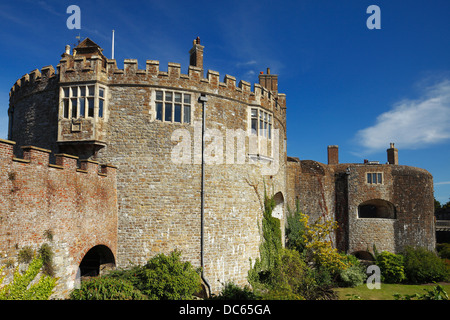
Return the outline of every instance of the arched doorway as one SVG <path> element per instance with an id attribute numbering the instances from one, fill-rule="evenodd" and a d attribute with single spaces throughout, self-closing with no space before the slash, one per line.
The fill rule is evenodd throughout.
<path id="1" fill-rule="evenodd" d="M 109 270 L 115 268 L 115 260 L 114 255 L 108 247 L 104 245 L 98 245 L 93 247 L 86 253 L 81 262 L 79 267 L 80 269 L 80 277 L 91 277 L 100 275 L 105 269 Z"/>
<path id="2" fill-rule="evenodd" d="M 396 211 L 395 207 L 392 203 L 385 200 L 377 199 L 372 199 L 361 203 L 358 207 L 358 218 L 374 218 L 395 219 L 396 217 Z"/>
<path id="3" fill-rule="evenodd" d="M 274 197 L 275 205 L 274 209 L 272 211 L 272 217 L 282 220 L 284 216 L 284 198 L 282 193 L 281 192 L 277 192 Z"/>
<path id="4" fill-rule="evenodd" d="M 360 260 L 373 261 L 375 260 L 374 257 L 370 252 L 366 251 L 357 251 L 352 253 L 354 256 Z"/>

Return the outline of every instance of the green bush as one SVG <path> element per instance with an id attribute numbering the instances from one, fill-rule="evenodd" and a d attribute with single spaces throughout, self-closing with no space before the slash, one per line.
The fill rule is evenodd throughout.
<path id="1" fill-rule="evenodd" d="M 387 283 L 399 283 L 405 280 L 406 278 L 403 265 L 403 256 L 399 254 L 395 254 L 385 251 L 384 251 L 376 255 L 376 265 L 380 268 L 381 274 L 381 281 Z"/>
<path id="2" fill-rule="evenodd" d="M 287 248 L 296 250 L 301 253 L 305 250 L 305 238 L 304 240 L 305 227 L 304 223 L 300 220 L 301 218 L 298 199 L 296 205 L 296 210 L 294 211 L 288 209 L 289 213 L 287 216 L 286 235 L 286 246 Z"/>
<path id="3" fill-rule="evenodd" d="M 407 247 L 402 253 L 404 257 L 404 268 L 407 281 L 416 284 L 432 282 L 437 282 L 446 280 L 448 275 L 446 266 L 443 260 L 438 257 L 435 253 L 423 248 L 419 248 Z"/>
<path id="4" fill-rule="evenodd" d="M 442 243 L 436 245 L 436 249 L 440 258 L 445 259 L 450 259 L 450 243 Z"/>
<path id="5" fill-rule="evenodd" d="M 227 282 L 222 290 L 219 295 L 215 296 L 212 297 L 213 300 L 254 300 L 257 298 L 256 297 L 252 290 L 247 286 L 245 286 L 242 288 L 232 282 Z"/>
<path id="6" fill-rule="evenodd" d="M 339 286 L 344 287 L 355 287 L 359 285 L 363 284 L 367 277 L 366 269 L 354 255 L 348 255 L 342 254 L 345 258 L 345 262 L 349 267 L 339 270 L 337 282 L 338 282 Z"/>
<path id="7" fill-rule="evenodd" d="M 70 299 L 75 300 L 144 300 L 145 296 L 140 291 L 135 288 L 131 282 L 122 279 L 109 277 L 97 277 L 81 282 L 80 289 L 73 290 L 70 295 Z"/>
<path id="8" fill-rule="evenodd" d="M 189 262 L 182 262 L 180 259 L 181 255 L 181 251 L 172 251 L 170 255 L 160 254 L 152 258 L 142 267 L 134 269 L 137 279 L 135 284 L 139 290 L 151 299 L 162 300 L 173 300 L 188 299 L 201 290 L 201 282 L 199 270 L 195 270 Z"/>
<path id="9" fill-rule="evenodd" d="M 342 270 L 340 270 L 339 275 L 339 285 L 345 287 L 355 287 L 359 285 L 363 284 L 367 277 L 366 273 L 365 272 L 364 267 L 358 264 L 358 265 L 354 264 L 356 265 L 352 265 L 346 269 Z"/>
<path id="10" fill-rule="evenodd" d="M 52 293 L 57 281 L 57 279 L 44 274 L 41 275 L 37 281 L 35 280 L 40 272 L 44 262 L 40 256 L 32 259 L 26 271 L 22 273 L 17 268 L 14 273 L 14 277 L 12 282 L 0 288 L 0 300 L 48 300 Z M 4 277 L 0 278 L 0 284 L 1 286 Z"/>

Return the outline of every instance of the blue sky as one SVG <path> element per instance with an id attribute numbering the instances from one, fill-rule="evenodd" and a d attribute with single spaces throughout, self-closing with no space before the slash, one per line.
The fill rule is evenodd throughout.
<path id="1" fill-rule="evenodd" d="M 226 1 L 56 1 L 37 1 L 17 0 L 0 3 L 0 72 L 0 138 L 7 138 L 7 113 L 10 87 L 24 74 L 47 65 L 57 65 L 66 44 L 75 45 L 77 35 L 89 37 L 103 47 L 105 56 L 111 57 L 111 30 L 115 29 L 115 57 L 120 68 L 125 58 L 138 59 L 140 68 L 145 68 L 145 60 L 160 60 L 160 70 L 166 70 L 168 62 L 181 63 L 182 73 L 187 73 L 188 53 L 193 39 L 199 36 L 205 48 L 204 68 L 235 76 L 239 80 L 255 83 L 259 72 L 271 68 L 272 73 L 279 75 L 279 91 L 287 94 L 288 140 L 288 154 L 303 159 L 311 159 L 326 163 L 326 146 L 333 144 L 339 145 L 341 162 L 361 162 L 365 159 L 386 162 L 386 150 L 393 141 L 398 148 L 400 164 L 422 167 L 434 175 L 436 199 L 444 204 L 450 198 L 450 1 L 446 0 L 369 0 Z M 73 3 L 81 8 L 81 30 L 70 30 L 66 27 L 67 7 Z M 378 5 L 381 11 L 381 29 L 369 30 L 366 25 L 368 5 Z"/>

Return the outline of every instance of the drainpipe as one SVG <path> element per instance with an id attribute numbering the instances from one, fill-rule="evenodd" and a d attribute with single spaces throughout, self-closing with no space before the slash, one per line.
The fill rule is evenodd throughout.
<path id="1" fill-rule="evenodd" d="M 202 93 L 198 101 L 202 103 L 202 150 L 201 173 L 201 278 L 207 287 L 207 296 L 209 297 L 211 293 L 211 288 L 209 283 L 204 274 L 204 214 L 204 205 L 205 183 L 205 161 L 204 157 L 205 143 L 205 131 L 206 109 L 206 103 L 209 99 Z"/>

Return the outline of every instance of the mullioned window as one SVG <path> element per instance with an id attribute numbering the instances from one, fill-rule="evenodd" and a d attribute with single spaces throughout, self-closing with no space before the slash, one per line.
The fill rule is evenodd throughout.
<path id="1" fill-rule="evenodd" d="M 165 90 L 157 90 L 155 96 L 156 120 L 174 123 L 174 122 L 181 123 L 191 123 L 191 94 L 173 91 Z"/>

